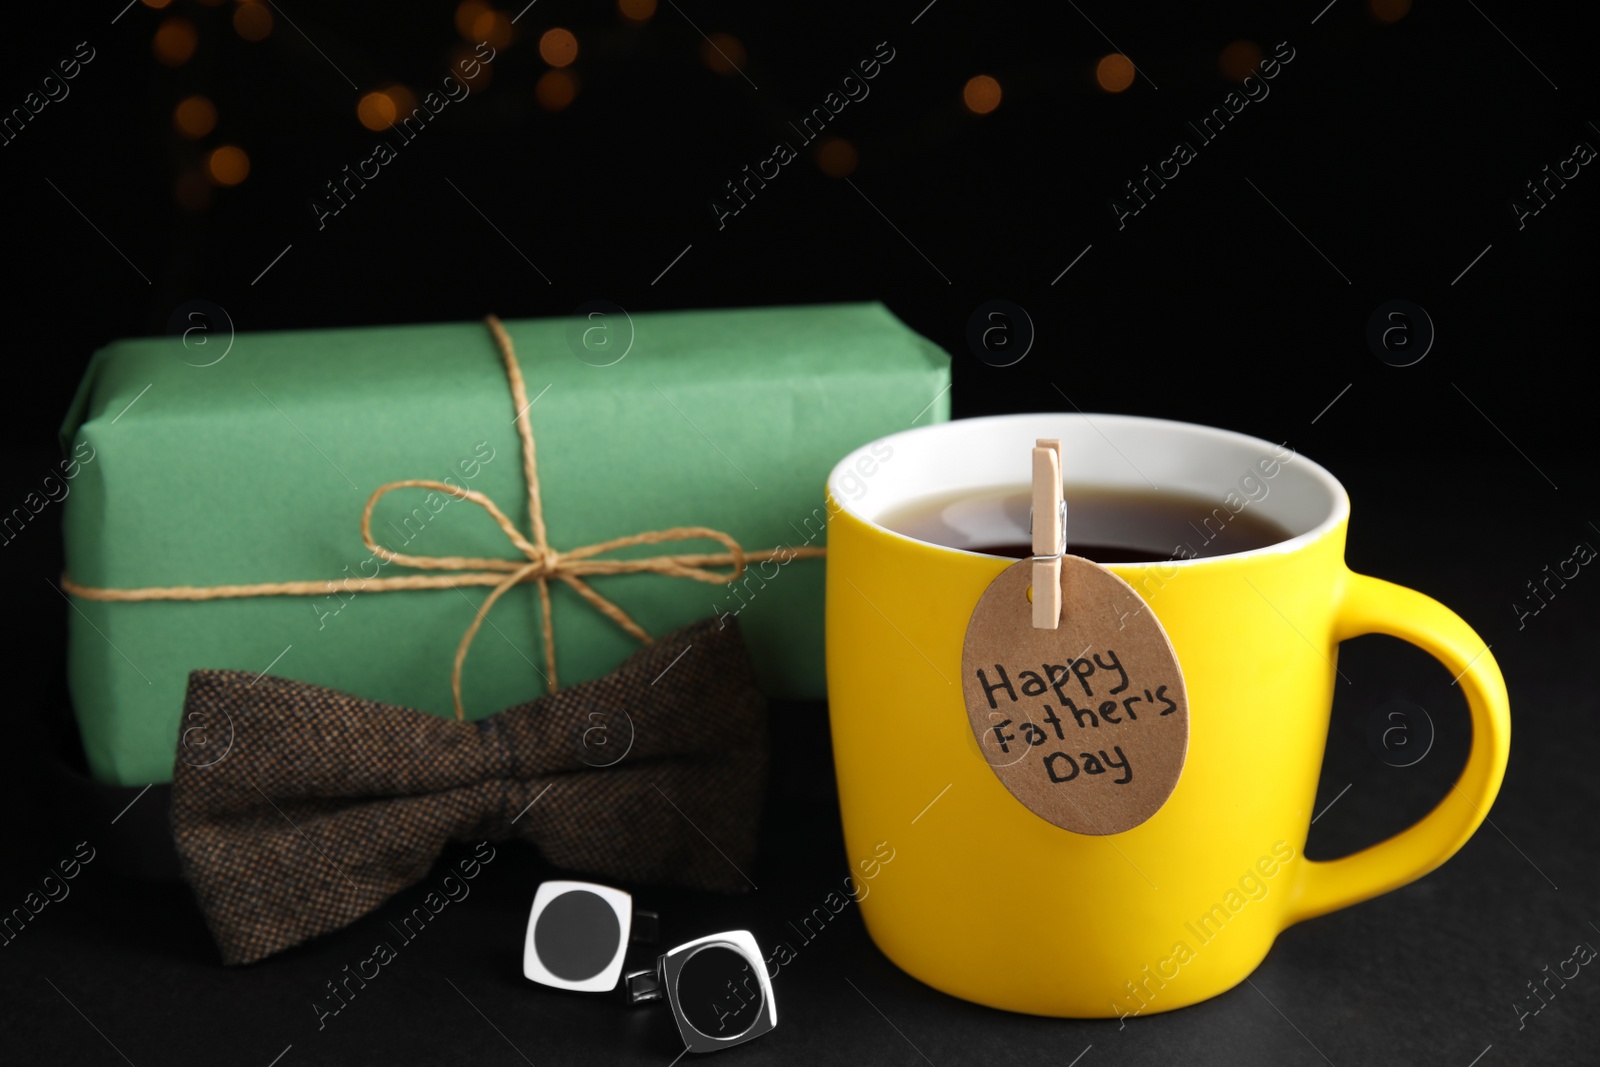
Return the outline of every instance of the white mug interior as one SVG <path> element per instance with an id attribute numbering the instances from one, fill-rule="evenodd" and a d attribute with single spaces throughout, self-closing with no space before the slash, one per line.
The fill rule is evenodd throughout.
<path id="1" fill-rule="evenodd" d="M 1041 413 L 963 419 L 904 431 L 865 445 L 840 460 L 827 479 L 830 496 L 839 508 L 897 537 L 916 540 L 883 524 L 883 518 L 922 501 L 943 501 L 941 546 L 964 553 L 969 547 L 1029 541 L 1027 488 L 1031 480 L 1031 451 L 1039 438 L 1059 438 L 1068 499 L 1067 552 L 1074 543 L 1127 544 L 1127 531 L 1116 528 L 1116 515 L 1100 515 L 1095 529 L 1074 520 L 1070 505 L 1073 488 L 1179 494 L 1196 499 L 1226 516 L 1248 508 L 1287 532 L 1287 538 L 1266 546 L 1229 554 L 1227 558 L 1270 552 L 1291 552 L 1347 519 L 1349 500 L 1341 484 L 1324 468 L 1281 444 L 1202 425 L 1126 415 Z M 1200 564 L 1223 556 L 1188 559 L 1174 554 L 1167 566 Z M 997 506 L 996 490 L 1018 490 L 1007 506 Z"/>

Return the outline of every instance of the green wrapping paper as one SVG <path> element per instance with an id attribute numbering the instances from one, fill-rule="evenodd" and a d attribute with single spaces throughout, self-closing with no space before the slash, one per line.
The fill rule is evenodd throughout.
<path id="1" fill-rule="evenodd" d="M 80 464 L 64 507 L 67 572 L 77 585 L 117 589 L 392 577 L 416 572 L 373 556 L 360 541 L 360 513 L 371 491 L 393 480 L 432 479 L 487 494 L 527 536 L 528 502 L 510 387 L 486 324 L 476 323 L 238 335 L 223 359 L 207 367 L 171 337 L 117 342 L 95 354 L 62 433 Z M 863 443 L 902 429 L 948 418 L 949 357 L 874 303 L 830 306 L 652 314 L 606 320 L 607 337 L 579 338 L 594 323 L 568 319 L 507 321 L 527 385 L 549 543 L 560 552 L 649 530 L 701 525 L 727 532 L 748 551 L 824 544 L 824 480 L 835 461 Z M 186 678 L 191 669 L 239 669 L 285 676 L 445 716 L 454 714 L 449 680 L 456 647 L 488 589 L 334 592 L 325 595 L 121 603 L 72 598 L 68 678 L 90 768 L 99 781 L 124 785 L 170 781 Z M 753 566 L 735 587 L 654 574 L 597 575 L 590 584 L 656 636 L 704 616 L 737 614 L 765 691 L 786 699 L 823 696 L 822 559 Z M 469 718 L 486 716 L 545 691 L 537 586 L 522 584 L 497 602 L 466 657 L 462 697 Z M 388 549 L 417 556 L 522 557 L 477 504 L 415 488 L 387 494 L 374 510 L 373 537 Z M 550 582 L 559 681 L 563 687 L 608 673 L 638 644 L 561 581 Z M 710 540 L 623 549 L 616 558 L 723 551 Z M 226 727 L 207 723 L 208 744 L 226 743 Z"/>

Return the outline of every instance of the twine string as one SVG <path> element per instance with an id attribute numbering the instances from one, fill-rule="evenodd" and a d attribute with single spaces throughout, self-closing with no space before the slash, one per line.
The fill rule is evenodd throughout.
<path id="1" fill-rule="evenodd" d="M 428 479 L 397 480 L 380 486 L 366 500 L 360 523 L 362 543 L 377 558 L 420 571 L 438 571 L 444 574 L 412 574 L 370 579 L 357 578 L 200 586 L 166 586 L 125 589 L 83 586 L 63 574 L 62 589 L 73 596 L 102 602 L 193 601 L 271 596 L 318 596 L 338 588 L 351 593 L 482 587 L 490 588 L 455 651 L 451 682 L 455 717 L 465 720 L 460 683 L 468 650 L 492 607 L 513 586 L 533 581 L 538 587 L 542 640 L 549 692 L 558 690 L 549 582 L 561 580 L 598 611 L 640 642 L 652 643 L 651 635 L 615 603 L 594 590 L 584 577 L 633 573 L 651 573 L 714 584 L 737 581 L 751 562 L 824 556 L 823 547 L 786 547 L 747 554 L 732 536 L 710 527 L 688 526 L 641 532 L 562 552 L 551 548 L 543 515 L 536 451 L 524 381 L 511 338 L 495 315 L 485 318 L 502 357 L 516 414 L 515 425 L 520 438 L 532 536 L 531 542 L 485 493 Z M 489 514 L 522 559 L 413 555 L 393 551 L 375 542 L 370 527 L 377 501 L 392 491 L 415 488 L 436 491 L 477 505 Z M 683 553 L 631 559 L 598 558 L 606 553 L 629 547 L 702 539 L 716 541 L 727 550 L 721 553 Z M 729 565 L 728 573 L 708 568 Z"/>

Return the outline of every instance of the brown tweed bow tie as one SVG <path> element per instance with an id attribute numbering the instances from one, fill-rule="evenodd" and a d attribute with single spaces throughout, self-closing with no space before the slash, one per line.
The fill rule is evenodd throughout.
<path id="1" fill-rule="evenodd" d="M 521 838 L 534 843 L 558 866 L 622 881 L 667 883 L 720 891 L 740 891 L 753 851 L 768 763 L 765 711 L 735 619 L 721 626 L 709 618 L 681 629 L 636 652 L 614 673 L 470 723 L 361 699 L 311 684 L 235 671 L 195 671 L 190 677 L 183 722 L 232 741 L 224 757 L 201 762 L 180 747 L 172 788 L 173 831 L 184 869 L 227 965 L 247 963 L 354 921 L 426 875 L 446 841 Z"/>

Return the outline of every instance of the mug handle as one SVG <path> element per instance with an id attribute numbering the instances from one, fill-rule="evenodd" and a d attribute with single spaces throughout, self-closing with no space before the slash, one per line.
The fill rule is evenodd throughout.
<path id="1" fill-rule="evenodd" d="M 1340 641 L 1375 632 L 1404 639 L 1436 657 L 1456 677 L 1467 699 L 1472 727 L 1471 747 L 1465 767 L 1445 798 L 1424 819 L 1394 836 L 1344 858 L 1325 862 L 1307 861 L 1287 913 L 1289 923 L 1303 921 L 1374 897 L 1409 883 L 1436 869 L 1462 847 L 1485 819 L 1501 785 L 1509 753 L 1510 724 L 1508 698 L 1502 674 L 1483 640 L 1456 614 L 1424 593 L 1349 571 L 1335 622 L 1335 639 Z"/>

